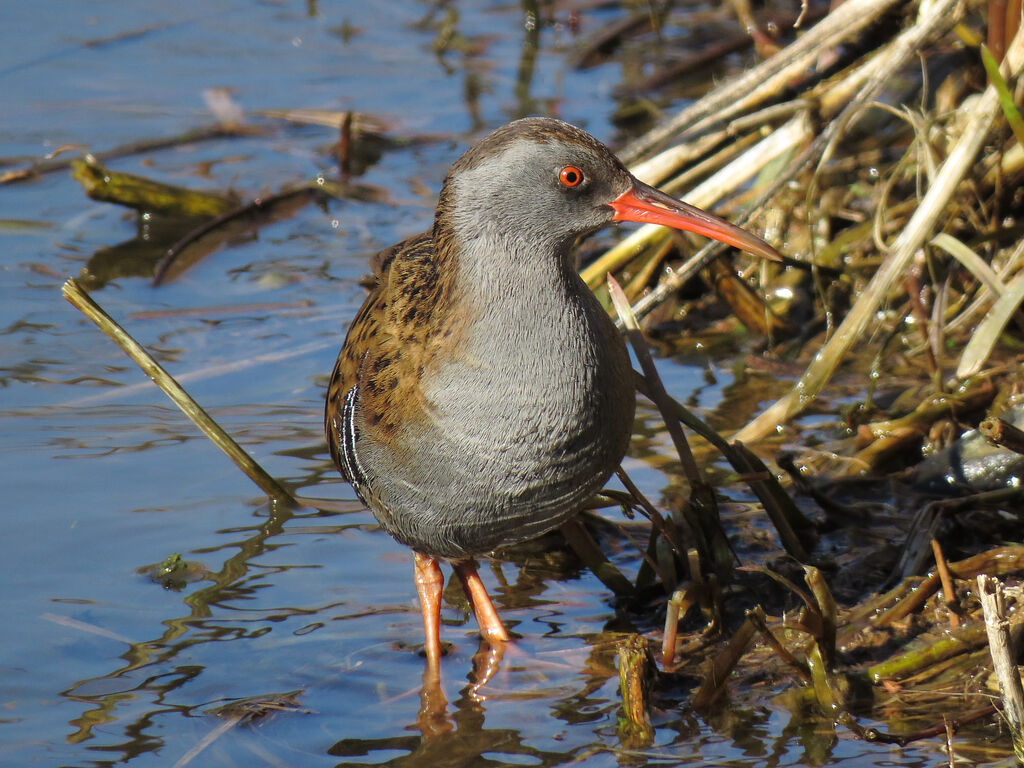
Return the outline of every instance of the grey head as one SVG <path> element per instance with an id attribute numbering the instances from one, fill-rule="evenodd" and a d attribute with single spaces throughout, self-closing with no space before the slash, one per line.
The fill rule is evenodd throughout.
<path id="1" fill-rule="evenodd" d="M 607 147 L 581 129 L 555 119 L 534 117 L 518 120 L 501 127 L 479 141 L 453 164 L 445 181 L 440 198 L 435 229 L 449 227 L 465 245 L 477 238 L 490 242 L 497 238 L 522 241 L 531 251 L 564 254 L 576 239 L 614 221 L 615 212 L 609 205 L 634 185 L 633 177 Z"/>
<path id="2" fill-rule="evenodd" d="M 565 268 L 570 245 L 579 237 L 617 220 L 659 224 L 713 238 L 768 260 L 781 261 L 779 253 L 760 238 L 720 218 L 682 202 L 635 179 L 606 146 L 580 129 L 553 118 L 527 118 L 510 123 L 483 138 L 454 163 L 443 185 L 435 219 L 434 238 L 439 244 L 455 239 L 462 253 L 478 244 L 476 256 L 502 254 L 517 257 L 527 254 L 553 254 Z"/>

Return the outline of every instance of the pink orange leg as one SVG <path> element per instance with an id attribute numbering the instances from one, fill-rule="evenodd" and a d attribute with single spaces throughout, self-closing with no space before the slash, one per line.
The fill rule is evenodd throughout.
<path id="1" fill-rule="evenodd" d="M 441 650 L 439 631 L 441 599 L 443 584 L 443 576 L 437 560 L 417 552 L 414 556 L 414 575 L 417 592 L 420 600 L 425 636 L 425 648 L 429 670 L 436 673 L 439 669 Z"/>
<path id="2" fill-rule="evenodd" d="M 482 635 L 490 643 L 507 642 L 509 637 L 488 594 L 484 585 L 477 572 L 477 566 L 474 560 L 471 559 L 454 564 L 454 570 L 461 582 L 465 593 L 472 607 Z"/>

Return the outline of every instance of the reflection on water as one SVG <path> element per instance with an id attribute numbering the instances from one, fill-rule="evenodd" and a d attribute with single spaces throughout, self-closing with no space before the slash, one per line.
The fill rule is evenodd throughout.
<path id="1" fill-rule="evenodd" d="M 618 744 L 617 646 L 631 619 L 614 611 L 601 587 L 583 576 L 573 556 L 553 549 L 551 541 L 513 551 L 514 561 L 494 562 L 495 597 L 515 639 L 505 654 L 476 638 L 470 610 L 458 587 L 447 590 L 444 620 L 453 640 L 440 677 L 431 674 L 418 647 L 405 646 L 401 639 L 420 636 L 418 609 L 406 595 L 393 604 L 379 600 L 384 591 L 353 579 L 352 568 L 380 568 L 379 575 L 407 590 L 407 555 L 399 549 L 374 566 L 351 559 L 347 566 L 289 562 L 289 550 L 306 538 L 338 553 L 337 540 L 374 542 L 382 537 L 365 513 L 332 514 L 264 508 L 255 511 L 262 522 L 254 527 L 218 532 L 231 540 L 193 553 L 210 563 L 225 557 L 184 600 L 188 613 L 162 619 L 163 631 L 152 639 L 130 641 L 118 664 L 99 676 L 79 680 L 61 694 L 79 707 L 66 741 L 121 761 L 151 756 L 178 760 L 174 765 L 244 762 L 260 756 L 305 761 L 326 754 L 346 765 L 640 765 L 709 760 L 721 765 L 824 765 L 851 747 L 795 693 L 767 711 L 759 692 L 697 716 L 687 708 L 694 689 L 665 687 L 653 713 L 658 739 L 649 749 L 624 749 Z M 327 600 L 314 605 L 267 604 L 263 593 L 287 595 L 289 578 L 299 575 L 295 595 L 314 596 L 323 569 L 339 579 L 321 580 Z M 182 729 L 167 718 L 197 723 Z M 320 741 L 323 752 L 301 753 Z M 350 556 L 361 547 L 339 547 Z M 859 745 L 869 766 L 867 745 Z"/>

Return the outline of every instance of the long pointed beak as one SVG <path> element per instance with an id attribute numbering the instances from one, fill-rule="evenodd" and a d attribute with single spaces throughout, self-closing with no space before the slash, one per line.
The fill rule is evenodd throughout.
<path id="1" fill-rule="evenodd" d="M 676 199 L 671 196 L 638 181 L 634 181 L 634 185 L 609 204 L 615 212 L 613 221 L 628 221 L 659 224 L 680 230 L 693 232 L 722 242 L 752 254 L 772 261 L 781 262 L 782 258 L 778 251 L 757 236 L 714 215 Z"/>

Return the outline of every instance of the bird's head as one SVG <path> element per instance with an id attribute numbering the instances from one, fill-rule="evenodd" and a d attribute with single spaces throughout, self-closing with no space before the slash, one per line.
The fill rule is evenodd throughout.
<path id="1" fill-rule="evenodd" d="M 464 245 L 474 238 L 520 240 L 535 250 L 553 249 L 560 254 L 578 238 L 615 221 L 629 221 L 659 224 L 708 236 L 767 259 L 780 260 L 778 253 L 763 240 L 722 219 L 680 201 L 637 180 L 607 147 L 579 128 L 551 118 L 525 118 L 501 127 L 476 143 L 451 168 L 442 191 L 438 215 L 450 225 Z"/>

